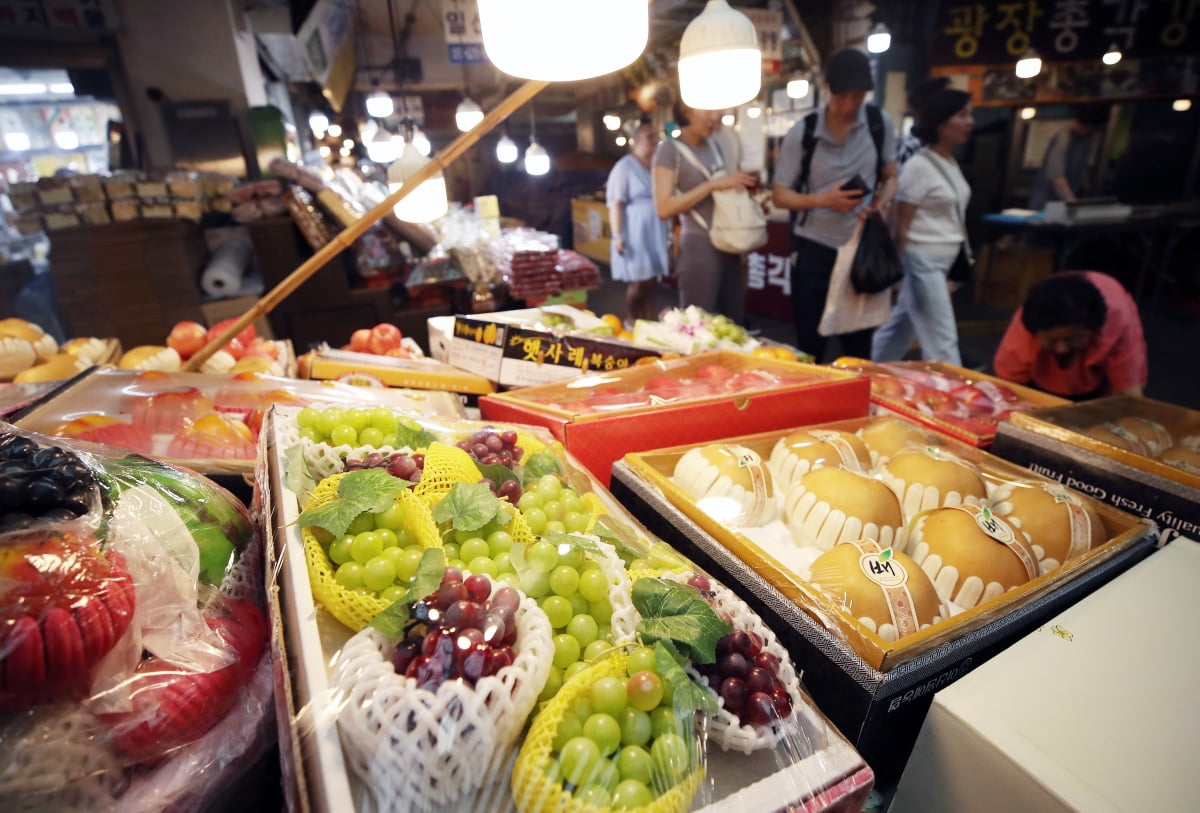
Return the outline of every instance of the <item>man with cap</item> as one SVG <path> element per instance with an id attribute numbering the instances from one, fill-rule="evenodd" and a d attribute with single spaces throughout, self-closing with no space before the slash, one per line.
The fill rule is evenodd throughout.
<path id="1" fill-rule="evenodd" d="M 860 216 L 875 210 L 885 211 L 896 194 L 895 129 L 889 114 L 874 105 L 864 105 L 866 94 L 874 88 L 869 60 L 863 52 L 847 48 L 834 54 L 827 64 L 824 83 L 826 103 L 793 126 L 782 141 L 773 181 L 773 202 L 776 207 L 797 211 L 792 237 L 791 295 L 797 347 L 821 361 L 827 340 L 818 333 L 838 248 L 852 238 Z M 870 357 L 872 328 L 839 335 L 842 353 L 865 358 Z"/>

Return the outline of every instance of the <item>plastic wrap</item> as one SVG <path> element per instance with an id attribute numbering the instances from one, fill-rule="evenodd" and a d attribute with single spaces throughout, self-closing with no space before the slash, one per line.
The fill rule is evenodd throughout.
<path id="1" fill-rule="evenodd" d="M 861 791 L 865 767 L 808 702 L 786 652 L 758 617 L 731 592 L 642 529 L 543 431 L 494 423 L 413 419 L 388 448 L 335 446 L 300 437 L 299 409 L 277 406 L 271 418 L 272 489 L 282 512 L 273 522 L 291 556 L 317 548 L 326 559 L 320 573 L 279 558 L 271 579 L 301 579 L 314 600 L 316 631 L 293 630 L 289 656 L 301 661 L 298 704 L 288 725 L 293 735 L 310 739 L 324 759 L 292 769 L 321 777 L 323 804 L 369 810 L 586 810 L 635 801 L 656 810 L 694 810 L 732 798 L 756 783 L 777 781 L 776 798 L 823 809 L 847 791 L 825 791 L 852 775 Z M 750 669 L 741 650 L 729 664 L 718 660 L 746 643 L 751 660 L 761 652 L 753 721 L 738 720 L 720 693 L 726 667 Z M 350 618 L 326 591 L 330 583 L 356 596 L 359 613 Z M 775 757 L 751 763 L 751 752 L 767 750 Z M 336 794 L 344 771 L 349 799 Z M 307 613 L 302 602 L 281 611 Z"/>
<path id="2" fill-rule="evenodd" d="M 0 713 L 0 804 L 7 810 L 200 810 L 261 756 L 271 741 L 272 690 L 261 574 L 263 545 L 246 509 L 232 495 L 198 475 L 147 458 L 88 443 L 67 443 L 0 424 Z"/>
<path id="3" fill-rule="evenodd" d="M 179 461 L 194 469 L 216 473 L 242 473 L 250 471 L 257 451 L 257 441 L 265 411 L 274 403 L 337 405 L 361 404 L 368 409 L 381 405 L 403 411 L 455 416 L 463 414 L 461 403 L 450 395 L 380 388 L 367 390 L 336 382 L 306 382 L 251 373 L 227 376 L 186 373 L 137 372 L 105 369 L 98 370 L 29 411 L 20 421 L 22 427 L 45 434 L 115 445 L 157 457 Z"/>
<path id="4" fill-rule="evenodd" d="M 919 637 L 922 645 L 953 635 L 959 616 L 978 607 L 995 607 L 1012 591 L 1043 590 L 1060 571 L 1073 572 L 1096 550 L 1119 538 L 1123 545 L 1135 536 L 1133 519 L 1104 509 L 1085 496 L 946 437 L 940 440 L 896 418 L 874 418 L 824 425 L 786 433 L 767 433 L 698 446 L 679 447 L 633 455 L 635 469 L 663 489 L 665 496 L 775 586 L 797 600 L 805 611 L 878 667 Z M 781 444 L 793 447 L 803 466 L 768 465 Z M 863 466 L 868 449 L 874 462 Z"/>

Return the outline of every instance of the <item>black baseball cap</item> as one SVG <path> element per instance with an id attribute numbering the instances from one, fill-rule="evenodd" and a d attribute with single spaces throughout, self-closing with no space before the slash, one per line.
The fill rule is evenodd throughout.
<path id="1" fill-rule="evenodd" d="M 829 60 L 826 67 L 826 80 L 831 93 L 840 93 L 853 90 L 873 91 L 870 62 L 865 53 L 854 49 L 845 49 L 837 52 Z"/>

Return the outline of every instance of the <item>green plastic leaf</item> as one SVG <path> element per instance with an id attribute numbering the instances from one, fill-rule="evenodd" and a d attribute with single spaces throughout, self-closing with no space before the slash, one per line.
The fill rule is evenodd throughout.
<path id="1" fill-rule="evenodd" d="M 656 658 L 656 672 L 672 687 L 673 693 L 672 705 L 677 716 L 682 716 L 698 710 L 703 710 L 710 713 L 716 713 L 719 709 L 714 694 L 697 685 L 682 667 L 680 662 L 683 658 L 668 641 L 659 641 L 654 647 Z"/>
<path id="2" fill-rule="evenodd" d="M 657 578 L 642 578 L 633 583 L 632 602 L 642 616 L 638 631 L 646 641 L 653 642 L 670 640 L 687 657 L 697 663 L 710 664 L 716 661 L 715 647 L 718 640 L 733 629 L 692 587 Z"/>
<path id="3" fill-rule="evenodd" d="M 477 461 L 474 461 L 477 468 L 483 476 L 489 479 L 498 486 L 508 480 L 519 481 L 515 473 L 507 467 L 501 464 L 483 464 Z"/>
<path id="4" fill-rule="evenodd" d="M 523 464 L 523 480 L 527 482 L 537 479 L 546 474 L 563 475 L 563 470 L 560 461 L 553 455 L 546 452 L 538 452 L 531 455 Z"/>
<path id="5" fill-rule="evenodd" d="M 392 505 L 396 496 L 410 484 L 406 481 L 394 477 L 382 469 L 370 468 L 348 472 L 339 482 L 338 497 L 322 505 L 302 512 L 298 520 L 300 527 L 319 526 L 335 537 L 342 536 L 353 521 L 364 512 L 378 513 Z"/>
<path id="6" fill-rule="evenodd" d="M 425 429 L 415 422 L 404 418 L 397 418 L 396 440 L 398 448 L 408 447 L 414 451 L 427 448 L 438 439 L 436 435 Z"/>
<path id="7" fill-rule="evenodd" d="M 478 483 L 468 484 L 459 482 L 454 484 L 450 491 L 433 509 L 433 519 L 441 525 L 449 521 L 455 530 L 472 531 L 482 528 L 494 519 L 501 510 L 501 500 L 494 495 L 487 483 Z"/>
<path id="8" fill-rule="evenodd" d="M 444 551 L 440 548 L 427 548 L 424 552 L 416 573 L 405 594 L 373 619 L 369 624 L 390 638 L 402 637 L 411 614 L 411 606 L 416 602 L 431 594 L 440 586 L 446 565 Z"/>
<path id="9" fill-rule="evenodd" d="M 296 444 L 285 451 L 285 484 L 295 495 L 308 495 L 317 483 L 309 471 L 303 454 L 304 450 L 302 444 Z"/>

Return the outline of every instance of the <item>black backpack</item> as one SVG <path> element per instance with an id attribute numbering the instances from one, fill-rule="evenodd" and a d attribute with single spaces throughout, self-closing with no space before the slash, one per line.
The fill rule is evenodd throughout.
<path id="1" fill-rule="evenodd" d="M 804 117 L 804 127 L 801 144 L 802 156 L 800 173 L 792 189 L 798 193 L 803 194 L 807 192 L 811 165 L 817 142 L 815 131 L 818 118 L 818 110 L 813 110 Z M 869 132 L 875 145 L 877 156 L 875 182 L 878 187 L 885 162 L 883 154 L 884 122 L 880 106 L 873 104 L 866 104 L 866 113 Z M 791 231 L 794 232 L 798 210 L 792 210 L 790 219 Z M 810 210 L 805 210 L 799 220 L 802 225 L 806 220 Z"/>

